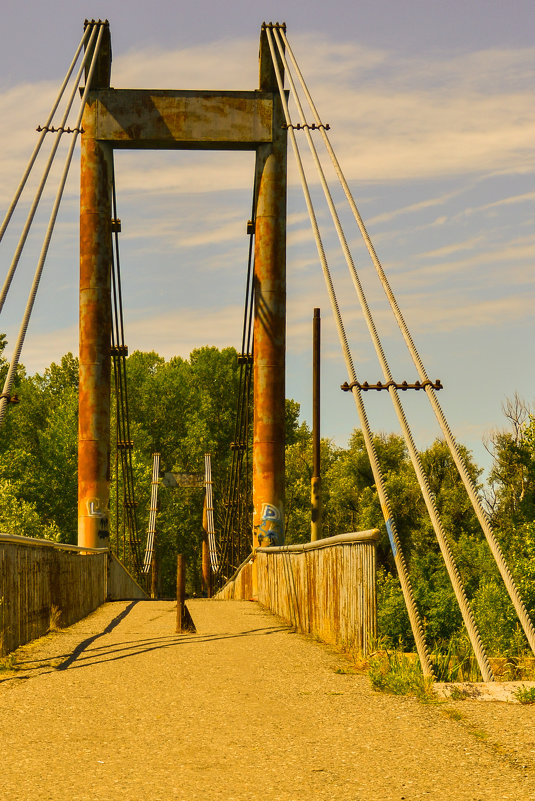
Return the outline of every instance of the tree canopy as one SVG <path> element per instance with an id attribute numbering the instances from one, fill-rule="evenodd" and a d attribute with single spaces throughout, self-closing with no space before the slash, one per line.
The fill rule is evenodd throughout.
<path id="1" fill-rule="evenodd" d="M 143 544 L 147 526 L 153 452 L 161 453 L 161 471 L 201 473 L 205 452 L 211 453 L 216 505 L 221 509 L 229 471 L 239 382 L 237 355 L 233 348 L 204 347 L 192 351 L 188 359 L 177 357 L 166 360 L 154 352 L 134 352 L 126 359 L 131 435 L 134 442 L 133 467 L 138 505 L 137 522 Z M 15 385 L 20 404 L 12 404 L 0 434 L 0 530 L 8 533 L 47 537 L 62 542 L 76 543 L 78 361 L 70 352 L 39 374 L 30 376 L 20 367 Z M 489 445 L 494 459 L 487 486 L 481 486 L 481 472 L 468 451 L 462 451 L 474 481 L 484 493 L 492 521 L 531 615 L 535 610 L 535 414 L 516 397 L 503 406 L 509 426 L 495 433 Z M 420 456 L 484 638 L 492 652 L 511 653 L 523 643 L 514 614 L 446 445 L 437 439 Z M 378 551 L 379 630 L 389 642 L 412 648 L 412 638 L 361 430 L 355 429 L 346 448 L 322 440 L 323 536 L 378 527 L 381 533 Z M 375 443 L 396 523 L 429 642 L 441 643 L 464 636 L 462 622 L 403 440 L 398 434 L 376 434 Z M 157 528 L 161 593 L 172 595 L 177 552 L 188 556 L 190 588 L 200 593 L 200 553 L 203 494 L 198 489 L 160 489 Z M 312 476 L 312 437 L 307 424 L 299 420 L 299 404 L 289 399 L 286 406 L 286 542 L 306 542 L 310 536 L 310 480 Z M 124 534 L 120 502 L 116 512 L 116 497 L 121 488 L 112 458 L 111 532 L 113 545 L 121 552 Z M 5 338 L 0 336 L 0 372 L 5 373 Z"/>

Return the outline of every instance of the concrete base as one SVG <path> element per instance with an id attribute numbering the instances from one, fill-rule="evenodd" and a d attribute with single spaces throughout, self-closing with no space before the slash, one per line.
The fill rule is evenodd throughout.
<path id="1" fill-rule="evenodd" d="M 535 681 L 511 681 L 509 682 L 459 682 L 453 683 L 437 682 L 433 685 L 436 693 L 439 698 L 447 698 L 453 700 L 459 700 L 468 699 L 482 701 L 498 701 L 510 703 L 520 703 L 515 695 L 519 688 L 523 688 L 528 689 L 535 688 Z"/>

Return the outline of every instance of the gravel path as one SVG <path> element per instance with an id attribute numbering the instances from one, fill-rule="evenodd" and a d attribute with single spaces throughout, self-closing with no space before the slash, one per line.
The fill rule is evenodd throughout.
<path id="1" fill-rule="evenodd" d="M 344 658 L 327 647 L 296 634 L 252 602 L 189 601 L 188 605 L 198 630 L 196 634 L 174 635 L 175 607 L 172 602 L 121 602 L 106 604 L 82 622 L 18 650 L 20 669 L 14 674 L 0 673 L 1 801 L 220 801 L 325 801 L 418 801 L 487 801 L 535 799 L 535 712 L 533 707 L 468 701 L 425 705 L 410 699 L 373 693 L 366 676 L 334 672 L 349 667 Z"/>

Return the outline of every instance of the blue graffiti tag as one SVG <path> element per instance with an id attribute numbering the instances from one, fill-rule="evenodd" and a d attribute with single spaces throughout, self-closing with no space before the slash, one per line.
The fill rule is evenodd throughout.
<path id="1" fill-rule="evenodd" d="M 392 528 L 393 522 L 391 517 L 386 522 L 386 526 L 388 535 L 390 542 L 394 559 L 397 555 L 397 549 L 394 537 L 393 530 L 393 526 Z"/>
<path id="2" fill-rule="evenodd" d="M 282 523 L 281 514 L 278 508 L 271 504 L 265 503 L 262 506 L 261 524 L 257 528 L 257 532 L 259 547 L 265 541 L 265 547 L 277 545 L 282 534 Z"/>

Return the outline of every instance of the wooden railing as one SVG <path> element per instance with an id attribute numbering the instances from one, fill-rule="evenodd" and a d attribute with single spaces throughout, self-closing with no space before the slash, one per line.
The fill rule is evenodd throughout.
<path id="1" fill-rule="evenodd" d="M 340 535 L 304 544 L 257 549 L 255 557 L 258 587 L 257 601 L 293 625 L 298 631 L 314 635 L 324 641 L 365 654 L 376 635 L 376 548 L 379 532 L 375 530 Z M 218 594 L 218 598 L 251 598 L 253 565 L 251 557 L 229 584 Z"/>
<path id="2" fill-rule="evenodd" d="M 0 534 L 0 656 L 8 654 L 20 645 L 45 634 L 51 627 L 68 626 L 92 612 L 108 598 L 112 600 L 147 597 L 142 590 L 107 549 L 90 550 L 44 540 Z"/>

